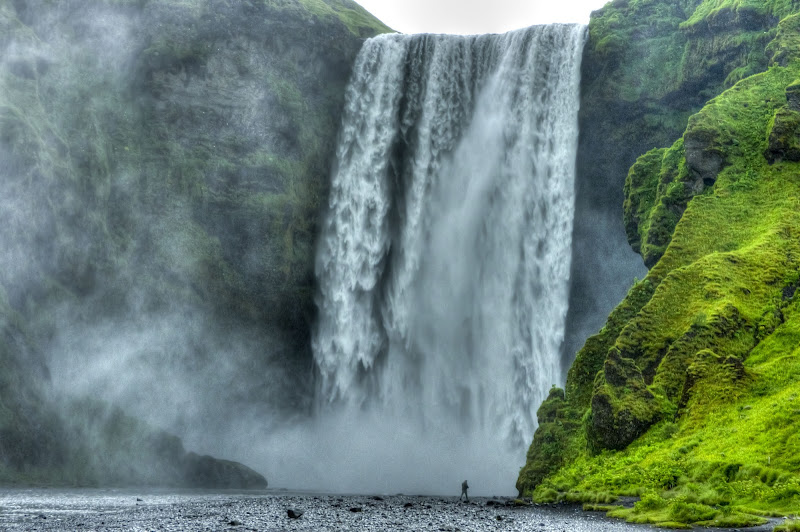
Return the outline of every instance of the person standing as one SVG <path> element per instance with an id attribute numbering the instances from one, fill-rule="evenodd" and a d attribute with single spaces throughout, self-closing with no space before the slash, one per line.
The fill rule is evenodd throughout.
<path id="1" fill-rule="evenodd" d="M 469 502 L 467 491 L 469 488 L 467 480 L 464 480 L 461 486 L 462 490 L 459 499 L 460 502 L 462 496 L 466 498 L 466 502 Z"/>

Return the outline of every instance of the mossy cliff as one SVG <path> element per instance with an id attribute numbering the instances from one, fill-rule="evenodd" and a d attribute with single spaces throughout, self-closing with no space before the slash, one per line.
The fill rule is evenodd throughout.
<path id="1" fill-rule="evenodd" d="M 778 21 L 795 11 L 800 3 L 789 0 L 750 1 L 746 0 L 715 1 L 701 0 L 614 0 L 592 15 L 588 42 L 583 55 L 576 210 L 571 297 L 565 350 L 568 360 L 601 325 L 603 320 L 624 295 L 632 279 L 645 275 L 639 259 L 634 253 L 626 253 L 624 243 L 628 238 L 637 252 L 639 244 L 627 216 L 624 227 L 618 223 L 623 216 L 623 187 L 628 170 L 638 157 L 649 150 L 668 146 L 683 133 L 689 116 L 697 112 L 707 101 L 746 76 L 765 70 L 775 52 L 764 50 L 778 32 Z M 652 246 L 663 248 L 665 236 L 654 232 Z M 648 268 L 655 262 L 647 248 L 644 254 Z"/>
<path id="2" fill-rule="evenodd" d="M 798 348 L 800 322 L 800 170 L 798 155 L 797 81 L 800 75 L 798 2 L 705 1 L 701 2 L 614 2 L 593 17 L 591 45 L 600 54 L 602 41 L 619 56 L 610 81 L 600 72 L 586 83 L 615 88 L 622 105 L 653 116 L 653 126 L 639 129 L 641 156 L 630 167 L 624 189 L 624 221 L 629 241 L 650 268 L 645 278 L 635 283 L 598 333 L 587 340 L 570 369 L 565 390 L 554 389 L 539 411 L 540 424 L 517 484 L 521 493 L 540 501 L 565 500 L 607 502 L 621 496 L 640 496 L 632 508 L 612 508 L 610 515 L 634 521 L 681 527 L 691 524 L 734 526 L 762 522 L 762 516 L 797 514 L 800 509 L 800 352 Z M 642 9 L 682 12 L 671 36 L 653 31 L 635 38 L 639 22 L 610 29 L 609 16 L 623 22 Z M 659 70 L 649 70 L 630 54 L 647 43 L 661 42 L 650 54 Z M 610 126 L 606 154 L 617 154 L 617 141 L 629 134 Z M 640 94 L 661 95 L 661 103 L 648 110 Z M 667 95 L 684 95 L 685 109 L 676 109 Z M 666 139 L 682 122 L 681 133 Z M 644 115 L 627 124 L 643 124 Z M 603 113 L 590 107 L 583 114 Z"/>
<path id="3" fill-rule="evenodd" d="M 4 248 L 0 266 L 0 480 L 35 479 L 69 482 L 122 482 L 125 477 L 103 463 L 80 464 L 103 453 L 80 436 L 97 432 L 98 407 L 65 406 L 61 394 L 71 392 L 105 398 L 159 425 L 172 426 L 157 392 L 181 384 L 196 394 L 171 409 L 177 420 L 191 407 L 195 417 L 213 423 L 224 409 L 240 403 L 304 406 L 310 363 L 308 340 L 313 311 L 312 292 L 314 239 L 350 67 L 364 38 L 389 30 L 350 0 L 85 0 L 77 2 L 2 0 L 0 4 L 0 243 Z M 110 431 L 120 438 L 92 438 L 125 457 L 137 422 L 131 418 L 103 414 L 127 430 Z M 94 389 L 93 373 L 105 371 L 111 379 L 107 389 Z M 166 482 L 135 471 L 126 480 L 133 482 Z M 175 443 L 153 446 L 170 456 L 177 454 Z M 151 370 L 137 382 L 135 368 Z M 192 428 L 191 416 L 182 428 Z"/>

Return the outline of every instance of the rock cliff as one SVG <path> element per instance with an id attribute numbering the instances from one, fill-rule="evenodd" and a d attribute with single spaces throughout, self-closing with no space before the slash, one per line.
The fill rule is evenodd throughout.
<path id="1" fill-rule="evenodd" d="M 248 0 L 235 2 L 158 0 L 89 0 L 65 2 L 3 0 L 0 5 L 0 243 L 4 249 L 0 274 L 0 480 L 53 479 L 69 483 L 150 482 L 146 474 L 121 475 L 93 459 L 103 450 L 82 436 L 96 422 L 97 410 L 76 406 L 62 397 L 97 396 L 157 425 L 188 432 L 199 418 L 213 424 L 223 410 L 243 402 L 302 405 L 307 400 L 314 241 L 350 66 L 364 38 L 389 30 L 350 0 Z M 226 467 L 194 467 L 201 462 L 186 455 L 193 473 L 180 473 L 166 483 L 226 483 Z M 132 430 L 103 439 L 109 453 L 129 447 Z M 163 409 L 163 389 L 182 387 L 185 401 Z M 139 379 L 137 368 L 149 368 Z"/>

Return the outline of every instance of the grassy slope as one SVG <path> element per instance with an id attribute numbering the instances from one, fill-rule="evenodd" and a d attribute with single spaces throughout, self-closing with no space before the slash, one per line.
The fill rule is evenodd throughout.
<path id="1" fill-rule="evenodd" d="M 394 31 L 375 18 L 361 6 L 351 0 L 300 0 L 301 5 L 315 16 L 320 18 L 335 17 L 342 21 L 353 34 L 360 37 L 370 37 L 378 34 Z"/>
<path id="2" fill-rule="evenodd" d="M 582 65 L 582 85 L 576 202 L 577 213 L 573 238 L 573 265 L 566 351 L 570 357 L 582 347 L 584 332 L 595 332 L 603 323 L 596 317 L 607 315 L 613 308 L 612 300 L 621 300 L 634 275 L 642 276 L 638 258 L 618 252 L 626 237 L 617 225 L 622 217 L 623 187 L 628 170 L 641 154 L 655 147 L 668 146 L 683 133 L 689 116 L 699 111 L 708 99 L 719 94 L 744 72 L 759 72 L 765 69 L 764 45 L 770 40 L 774 22 L 766 19 L 752 25 L 735 17 L 722 27 L 706 32 L 680 29 L 703 2 L 699 0 L 615 0 L 592 15 Z"/>
<path id="3" fill-rule="evenodd" d="M 634 229 L 650 228 L 672 212 L 673 224 L 662 224 L 667 236 L 660 259 L 611 316 L 605 328 L 585 344 L 569 374 L 565 399 L 555 392 L 540 410 L 540 426 L 518 483 L 519 490 L 539 500 L 565 499 L 603 502 L 620 495 L 642 496 L 633 509 L 612 511 L 612 515 L 638 521 L 666 524 L 711 523 L 734 526 L 758 521 L 757 513 L 794 514 L 800 509 L 800 416 L 800 399 L 798 334 L 800 330 L 800 301 L 795 294 L 800 266 L 800 169 L 795 162 L 768 163 L 764 155 L 775 114 L 786 106 L 785 90 L 800 74 L 800 64 L 786 56 L 765 73 L 747 78 L 713 100 L 690 120 L 686 135 L 670 149 L 650 152 L 638 162 L 638 198 L 628 217 Z M 682 140 L 701 130 L 714 133 L 702 149 L 719 151 L 726 162 L 713 183 L 690 190 L 697 177 L 687 162 Z M 603 430 L 628 434 L 620 450 L 608 450 L 612 439 Z M 621 362 L 633 362 L 641 373 L 620 370 Z M 787 48 L 783 41 L 770 46 L 771 52 Z M 633 393 L 644 383 L 650 394 Z M 792 31 L 783 31 L 783 40 L 792 38 Z"/>

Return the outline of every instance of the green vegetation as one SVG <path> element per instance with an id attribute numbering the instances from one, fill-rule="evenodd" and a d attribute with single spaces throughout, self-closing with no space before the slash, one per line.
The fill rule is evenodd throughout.
<path id="1" fill-rule="evenodd" d="M 301 4 L 311 13 L 320 18 L 331 17 L 336 17 L 346 25 L 350 32 L 359 37 L 369 37 L 377 34 L 391 32 L 392 30 L 375 18 L 355 2 L 348 0 L 300 0 Z"/>
<path id="2" fill-rule="evenodd" d="M 776 23 L 778 19 L 785 17 L 796 12 L 797 4 L 794 0 L 703 0 L 694 13 L 682 26 L 686 28 L 702 25 L 711 25 L 720 24 L 723 17 L 746 17 L 751 19 L 760 18 L 773 18 L 772 24 Z"/>
<path id="3" fill-rule="evenodd" d="M 623 177 L 639 155 L 654 148 L 668 146 L 684 132 L 689 116 L 698 111 L 707 101 L 744 78 L 766 70 L 771 56 L 778 63 L 797 46 L 796 17 L 786 17 L 800 8 L 795 0 L 683 0 L 671 2 L 660 0 L 622 0 L 609 3 L 592 17 L 589 27 L 589 38 L 584 55 L 582 79 L 581 129 L 586 139 L 613 145 L 615 149 L 599 154 L 579 155 L 579 163 L 590 175 Z M 615 182 L 610 190 L 599 190 L 592 194 L 593 198 L 609 196 L 608 201 L 619 201 L 610 191 L 618 191 Z M 679 213 L 662 212 L 667 226 L 677 221 Z M 657 256 L 668 243 L 656 244 L 657 239 L 652 242 Z M 608 184 L 608 177 L 596 180 Z"/>
<path id="4" fill-rule="evenodd" d="M 585 66 L 591 69 L 598 68 L 594 74 L 612 79 L 610 84 L 604 84 L 602 89 L 605 95 L 628 102 L 643 100 L 656 101 L 677 88 L 678 78 L 665 82 L 665 74 L 674 76 L 680 70 L 686 38 L 677 28 L 692 12 L 701 0 L 682 0 L 674 2 L 666 2 L 655 0 L 626 0 L 608 3 L 602 11 L 595 13 L 590 22 L 587 58 L 593 61 Z M 615 69 L 614 77 L 608 76 L 608 69 Z M 648 111 L 659 112 L 654 107 Z"/>
<path id="5" fill-rule="evenodd" d="M 570 500 L 599 493 L 640 498 L 631 508 L 608 508 L 609 516 L 666 527 L 715 526 L 738 527 L 765 523 L 764 516 L 796 516 L 800 510 L 800 320 L 800 166 L 793 154 L 798 145 L 795 95 L 800 69 L 791 16 L 782 21 L 767 49 L 779 58 L 767 71 L 742 80 L 712 100 L 688 120 L 683 136 L 670 147 L 647 151 L 630 169 L 625 188 L 625 222 L 628 238 L 652 268 L 645 279 L 636 283 L 599 333 L 587 341 L 570 370 L 565 391 L 553 390 L 538 412 L 540 424 L 517 484 L 521 493 L 538 501 Z M 747 11 L 745 2 L 703 2 L 704 20 L 738 6 L 738 16 Z M 775 3 L 760 11 L 773 15 L 789 4 Z"/>

